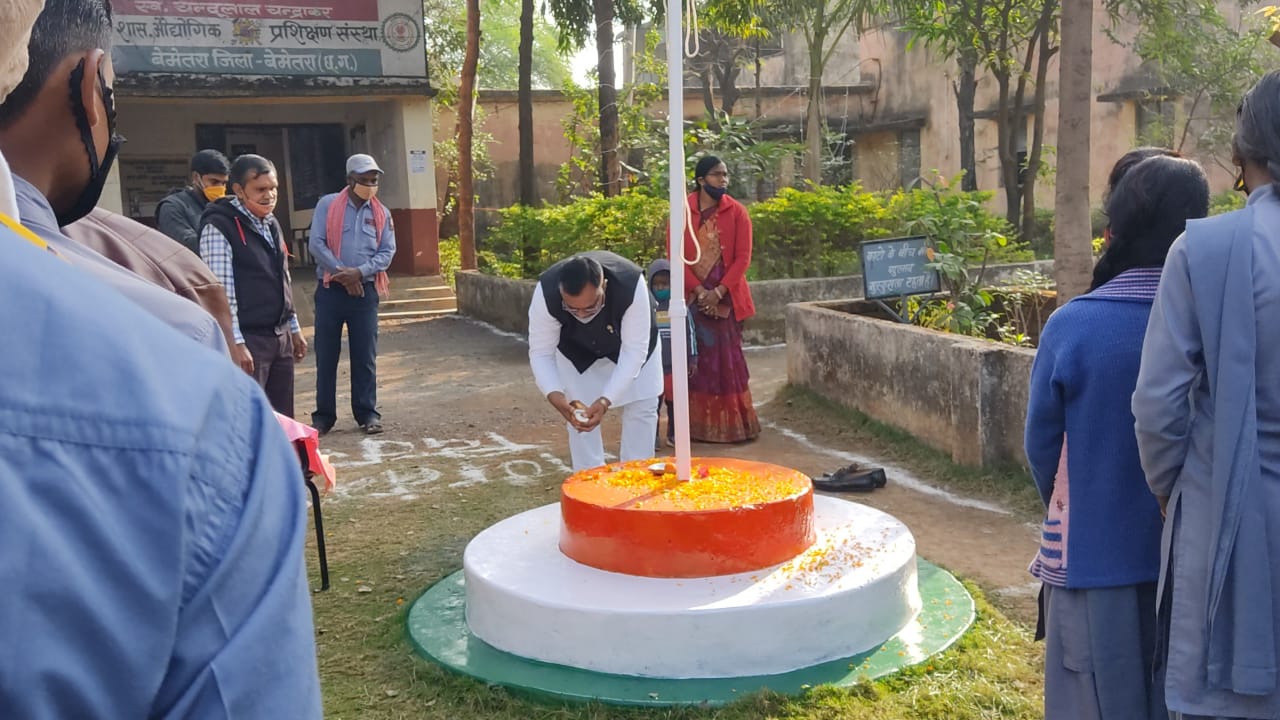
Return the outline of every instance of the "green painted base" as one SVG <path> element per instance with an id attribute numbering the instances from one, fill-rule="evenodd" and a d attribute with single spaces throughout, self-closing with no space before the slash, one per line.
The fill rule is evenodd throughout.
<path id="1" fill-rule="evenodd" d="M 465 618 L 463 572 L 456 572 L 431 587 L 413 604 L 408 617 L 408 633 L 418 653 L 458 673 L 541 699 L 576 702 L 596 701 L 609 704 L 639 706 L 720 705 L 765 688 L 781 693 L 796 694 L 813 685 L 828 684 L 843 686 L 888 675 L 918 663 L 952 645 L 972 624 L 975 612 L 973 598 L 952 575 L 926 561 L 918 560 L 918 583 L 924 606 L 918 617 L 894 637 L 869 652 L 779 675 L 706 679 L 661 679 L 605 674 L 530 660 L 499 651 L 470 634 Z"/>

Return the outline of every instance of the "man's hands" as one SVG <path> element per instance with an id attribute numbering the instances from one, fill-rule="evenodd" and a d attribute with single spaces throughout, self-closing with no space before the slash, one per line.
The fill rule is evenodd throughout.
<path id="1" fill-rule="evenodd" d="M 357 268 L 343 268 L 331 276 L 331 280 L 337 282 L 344 287 L 348 294 L 354 297 L 363 297 L 364 293 L 364 286 L 362 272 Z"/>
<path id="2" fill-rule="evenodd" d="M 583 432 L 589 432 L 596 429 L 603 420 L 605 415 L 611 406 L 611 401 L 604 397 L 600 397 L 587 409 L 588 422 L 584 424 L 584 428 Z"/>
<path id="3" fill-rule="evenodd" d="M 596 400 L 586 411 L 587 418 L 585 422 L 580 421 L 575 415 L 573 407 L 563 392 L 557 391 L 548 394 L 547 399 L 551 404 L 562 416 L 568 424 L 580 433 L 586 433 L 595 430 L 600 424 L 611 405 L 608 399 L 602 397 Z"/>
<path id="4" fill-rule="evenodd" d="M 234 362 L 245 372 L 251 376 L 254 374 L 255 365 L 251 354 L 244 343 L 239 343 L 232 350 L 232 357 Z"/>
<path id="5" fill-rule="evenodd" d="M 307 355 L 308 345 L 304 337 L 301 332 L 292 333 L 292 338 L 293 356 L 296 361 L 302 361 Z"/>

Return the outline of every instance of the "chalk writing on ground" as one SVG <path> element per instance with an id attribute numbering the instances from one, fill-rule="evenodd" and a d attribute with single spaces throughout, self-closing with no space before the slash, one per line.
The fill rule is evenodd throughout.
<path id="1" fill-rule="evenodd" d="M 547 450 L 547 446 L 517 443 L 490 431 L 480 439 L 439 439 L 427 437 L 418 442 L 364 438 L 355 454 L 332 452 L 331 459 L 340 476 L 333 494 L 336 498 L 353 497 L 415 499 L 420 493 L 433 487 L 464 488 L 502 481 L 514 486 L 525 486 L 567 477 L 572 471 L 562 460 Z"/>

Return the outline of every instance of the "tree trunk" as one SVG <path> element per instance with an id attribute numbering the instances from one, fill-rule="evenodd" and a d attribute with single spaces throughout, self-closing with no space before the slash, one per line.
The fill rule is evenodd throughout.
<path id="1" fill-rule="evenodd" d="M 1036 226 L 1036 186 L 1043 155 L 1043 145 L 1046 104 L 1048 65 L 1056 51 L 1051 42 L 1051 28 L 1053 17 L 1056 13 L 1057 0 L 1044 0 L 1041 17 L 1039 21 L 1040 28 L 1037 53 L 1037 60 L 1033 106 L 1033 136 L 1027 162 L 1027 179 L 1023 192 L 1022 220 L 1019 235 L 1025 241 L 1029 241 Z"/>
<path id="2" fill-rule="evenodd" d="M 601 150 L 600 179 L 601 189 L 605 196 L 617 196 L 621 189 L 621 166 L 618 153 L 620 141 L 615 70 L 613 53 L 614 35 L 614 0 L 593 0 L 593 9 L 595 21 L 595 36 L 598 55 L 598 77 L 599 123 Z"/>
<path id="3" fill-rule="evenodd" d="M 713 125 L 717 126 L 715 115 L 715 103 L 712 85 L 712 71 L 709 64 L 702 67 L 697 76 L 706 115 L 711 121 Z"/>
<path id="4" fill-rule="evenodd" d="M 519 160 L 518 177 L 520 204 L 532 208 L 537 202 L 534 148 L 532 91 L 532 57 L 535 7 L 534 0 L 522 0 L 520 23 L 519 53 L 518 110 Z M 537 267 L 540 250 L 540 238 L 526 233 L 521 239 L 521 249 L 523 265 L 526 273 L 532 274 Z"/>
<path id="5" fill-rule="evenodd" d="M 999 92 L 997 114 L 998 155 L 1002 180 L 1004 185 L 1006 204 L 1006 220 L 1014 229 L 1018 228 L 1021 207 L 1020 203 L 1019 166 L 1017 159 L 1015 122 L 1021 116 L 1020 109 L 1015 111 L 1011 106 L 1013 102 L 1009 89 L 1009 76 L 996 75 Z"/>
<path id="6" fill-rule="evenodd" d="M 977 86 L 976 71 L 978 59 L 976 50 L 965 50 L 958 55 L 959 77 L 956 86 L 956 93 L 959 122 L 960 163 L 963 173 L 962 190 L 970 192 L 978 190 L 977 177 L 975 139 L 975 107 Z"/>
<path id="7" fill-rule="evenodd" d="M 1092 254 L 1089 191 L 1090 159 L 1090 129 L 1092 98 L 1092 52 L 1093 0 L 1063 0 L 1061 15 L 1060 93 L 1058 131 L 1058 147 L 1056 193 L 1054 252 L 1055 260 L 1054 273 L 1059 305 L 1088 290 L 1092 271 Z"/>
<path id="8" fill-rule="evenodd" d="M 822 60 L 825 38 L 819 33 L 815 32 L 809 45 L 810 62 L 809 67 L 808 100 L 806 112 L 806 132 L 805 177 L 814 184 L 822 183 L 822 168 L 824 135 L 823 131 L 822 110 L 823 90 L 822 86 L 823 64 Z"/>
<path id="9" fill-rule="evenodd" d="M 474 211 L 473 126 L 480 36 L 480 0 L 466 0 L 466 42 L 461 73 L 458 105 L 459 207 L 459 236 L 461 256 L 461 270 L 477 270 Z"/>

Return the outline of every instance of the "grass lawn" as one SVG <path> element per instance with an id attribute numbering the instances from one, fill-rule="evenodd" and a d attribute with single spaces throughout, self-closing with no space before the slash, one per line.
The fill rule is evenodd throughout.
<path id="1" fill-rule="evenodd" d="M 414 655 L 405 633 L 404 619 L 409 605 L 426 587 L 460 567 L 464 545 L 474 535 L 499 519 L 558 499 L 558 478 L 547 477 L 545 483 L 517 486 L 497 482 L 450 489 L 446 480 L 424 488 L 414 500 L 345 498 L 324 503 L 333 589 L 313 595 L 321 676 L 327 718 L 335 720 L 390 720 L 403 718 L 599 720 L 605 718 L 761 718 L 836 718 L 960 720 L 999 718 L 1025 720 L 1041 717 L 1041 654 L 1028 629 L 1007 619 L 984 599 L 978 587 L 968 586 L 977 599 L 978 619 L 974 628 L 948 652 L 898 676 L 847 690 L 818 687 L 797 698 L 761 693 L 720 709 L 633 710 L 604 706 L 559 706 L 532 702 L 444 671 Z M 834 410 L 811 396 L 789 391 L 769 410 L 773 420 L 786 423 L 788 413 L 823 413 L 869 453 L 881 455 L 958 490 L 1008 500 L 1022 510 L 1024 491 L 1003 475 L 960 470 L 939 455 L 854 416 Z M 313 584 L 318 585 L 313 549 L 308 549 Z"/>

